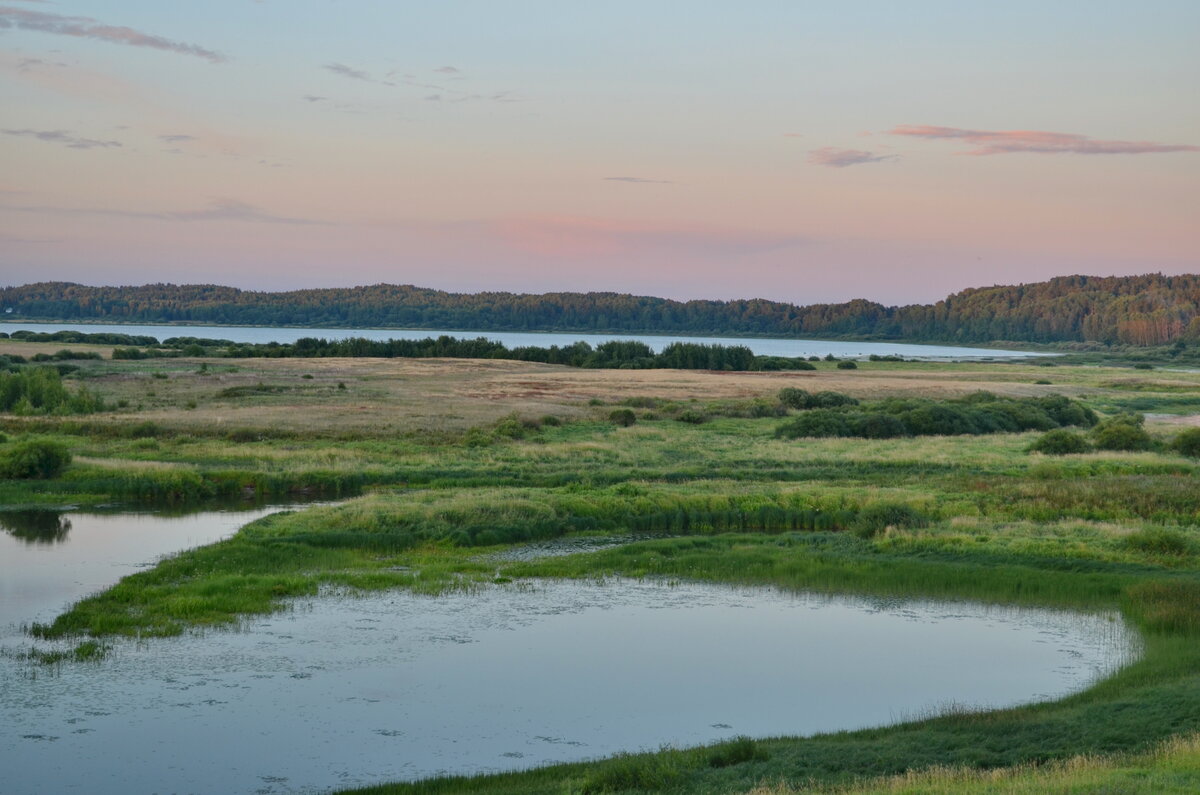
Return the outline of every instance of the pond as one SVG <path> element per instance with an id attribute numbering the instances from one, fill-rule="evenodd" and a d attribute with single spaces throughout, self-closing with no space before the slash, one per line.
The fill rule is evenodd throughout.
<path id="1" fill-rule="evenodd" d="M 228 537 L 247 522 L 282 509 L 279 505 L 249 507 L 242 505 L 219 511 L 180 512 L 111 510 L 99 512 L 36 510 L 0 511 L 0 644 L 10 641 L 23 623 L 51 621 L 66 605 L 115 583 L 122 577 L 154 564 L 160 557 Z"/>
<path id="2" fill-rule="evenodd" d="M 885 724 L 959 706 L 994 707 L 1056 697 L 1078 690 L 1137 656 L 1139 640 L 1116 615 L 928 601 L 897 601 L 655 581 L 517 582 L 431 598 L 398 591 L 356 596 L 335 593 L 293 602 L 285 612 L 248 621 L 241 630 L 117 644 L 103 663 L 36 668 L 12 655 L 0 658 L 0 762 L 4 792 L 308 792 L 439 774 L 493 771 L 605 756 L 620 751 L 706 743 L 741 735 L 802 734 Z M 70 514 L 69 545 L 82 535 L 83 516 Z M 54 544 L 17 539 L 24 550 L 54 549 Z M 144 562 L 141 553 L 114 557 Z"/>

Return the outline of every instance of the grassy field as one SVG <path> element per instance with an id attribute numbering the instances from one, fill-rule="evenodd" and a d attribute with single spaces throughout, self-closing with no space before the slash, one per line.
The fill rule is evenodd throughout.
<path id="1" fill-rule="evenodd" d="M 235 623 L 328 585 L 365 589 L 412 588 L 428 593 L 533 577 L 649 576 L 832 591 L 1119 609 L 1145 636 L 1144 658 L 1085 692 L 1057 702 L 983 714 L 952 714 L 880 729 L 803 738 L 762 738 L 470 779 L 446 779 L 367 790 L 374 792 L 791 792 L 1194 791 L 1200 784 L 1195 734 L 1200 725 L 1200 461 L 1174 453 L 1165 444 L 1200 414 L 1200 373 L 1006 363 L 860 363 L 859 369 L 782 373 L 582 370 L 507 361 L 334 359 L 78 361 L 66 381 L 87 385 L 113 410 L 81 416 L 0 416 L 0 429 L 12 442 L 39 436 L 66 444 L 75 460 L 58 478 L 0 481 L 0 505 L 77 505 L 126 500 L 200 504 L 213 497 L 301 494 L 342 495 L 348 501 L 259 519 L 227 541 L 180 554 L 78 604 L 33 635 L 76 638 L 87 656 L 109 636 L 149 637 Z M 1146 411 L 1154 450 L 1049 456 L 1027 452 L 1039 432 L 884 439 L 779 439 L 775 395 L 782 387 L 837 391 L 865 400 L 890 396 L 957 397 L 983 389 L 1009 396 L 1067 395 L 1103 412 Z M 497 562 L 484 555 L 534 538 L 633 532 L 645 540 L 583 555 L 529 562 Z M 623 408 L 634 414 L 627 428 L 610 417 Z"/>

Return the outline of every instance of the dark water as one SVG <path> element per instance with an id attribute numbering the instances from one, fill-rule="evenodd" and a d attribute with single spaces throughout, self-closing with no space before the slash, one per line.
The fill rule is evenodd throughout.
<path id="1" fill-rule="evenodd" d="M 162 556 L 223 539 L 251 520 L 284 509 L 281 505 L 238 510 L 234 509 L 183 514 L 167 512 L 94 512 L 38 510 L 0 511 L 0 643 L 11 641 L 21 623 L 52 620 L 66 605 L 115 583 L 122 577 L 154 564 Z"/>
<path id="2" fill-rule="evenodd" d="M 742 345 L 750 348 L 755 354 L 793 357 L 833 355 L 840 358 L 866 357 L 872 354 L 901 356 L 906 358 L 966 360 L 984 358 L 1002 358 L 1056 355 L 994 349 L 936 345 L 738 337 L 734 338 L 629 334 L 533 333 L 460 330 L 360 329 L 112 324 L 35 323 L 0 322 L 0 332 L 10 333 L 20 330 L 51 332 L 64 329 L 95 333 L 104 332 L 154 336 L 160 340 L 180 336 L 191 336 L 249 343 L 290 343 L 304 337 L 322 337 L 328 339 L 359 337 L 375 340 L 400 339 L 420 339 L 445 335 L 463 338 L 484 337 L 501 342 L 507 347 L 528 346 L 548 347 L 552 345 L 568 346 L 581 339 L 594 346 L 613 340 L 641 340 L 657 352 L 673 342 L 693 342 L 707 344 Z"/>
<path id="3" fill-rule="evenodd" d="M 0 657 L 0 789 L 5 793 L 248 793 L 309 792 L 438 774 L 503 770 L 670 745 L 693 745 L 741 735 L 800 734 L 884 724 L 948 708 L 1011 705 L 1076 691 L 1137 655 L 1137 639 L 1117 616 L 926 601 L 886 601 L 654 581 L 518 582 L 436 597 L 390 592 L 362 596 L 334 593 L 292 603 L 287 612 L 248 621 L 242 630 L 115 644 L 110 657 L 100 663 L 35 667 L 15 655 L 30 642 L 13 632 L 12 622 L 50 619 L 65 603 L 146 565 L 161 553 L 217 539 L 273 507 L 247 512 L 213 512 L 182 517 L 145 514 L 6 518 L 0 544 L 7 654 Z M 556 554 L 578 546 L 529 549 L 526 555 Z"/>

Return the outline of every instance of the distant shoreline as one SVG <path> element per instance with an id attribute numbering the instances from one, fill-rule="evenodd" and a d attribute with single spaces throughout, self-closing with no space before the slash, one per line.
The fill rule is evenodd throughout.
<path id="1" fill-rule="evenodd" d="M 1063 353 L 1071 343 L 1040 343 L 1004 340 L 964 343 L 952 340 L 913 340 L 883 336 L 809 334 L 804 336 L 720 331 L 669 332 L 646 330 L 602 330 L 577 328 L 545 329 L 494 328 L 488 329 L 450 329 L 439 327 L 409 326 L 327 325 L 318 326 L 287 324 L 216 323 L 167 321 L 150 322 L 107 319 L 16 319 L 7 314 L 0 319 L 0 332 L 7 324 L 26 325 L 132 326 L 172 328 L 217 328 L 338 330 L 429 332 L 433 334 L 486 336 L 490 334 L 582 335 L 622 337 L 641 336 L 683 339 L 701 337 L 736 340 L 759 339 L 794 341 L 859 342 L 865 343 L 1009 350 L 1054 353 Z"/>

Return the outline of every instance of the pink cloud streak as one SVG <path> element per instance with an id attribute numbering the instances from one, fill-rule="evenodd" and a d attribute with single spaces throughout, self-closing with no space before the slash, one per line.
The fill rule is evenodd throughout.
<path id="1" fill-rule="evenodd" d="M 1139 141 L 1096 140 L 1083 135 L 1066 133 L 1020 130 L 998 131 L 985 131 L 926 125 L 900 125 L 887 132 L 894 135 L 933 139 L 962 140 L 979 147 L 961 154 L 979 156 L 1025 152 L 1047 154 L 1060 154 L 1064 153 L 1098 155 L 1159 153 L 1200 151 L 1200 146 L 1167 144 Z"/>
<path id="2" fill-rule="evenodd" d="M 219 53 L 191 44 L 172 41 L 160 36 L 143 33 L 128 27 L 105 25 L 92 18 L 79 16 L 68 16 L 0 5 L 0 29 L 13 28 L 81 38 L 87 38 L 132 46 L 144 47 L 200 57 L 214 63 L 226 61 L 225 57 Z"/>

